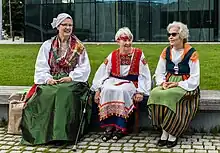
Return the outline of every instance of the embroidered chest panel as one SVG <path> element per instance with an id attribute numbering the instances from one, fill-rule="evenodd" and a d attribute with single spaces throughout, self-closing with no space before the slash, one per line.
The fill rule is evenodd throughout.
<path id="1" fill-rule="evenodd" d="M 120 65 L 130 65 L 131 63 L 131 59 L 132 55 L 130 54 L 126 55 L 120 55 L 120 59 L 121 59 Z"/>

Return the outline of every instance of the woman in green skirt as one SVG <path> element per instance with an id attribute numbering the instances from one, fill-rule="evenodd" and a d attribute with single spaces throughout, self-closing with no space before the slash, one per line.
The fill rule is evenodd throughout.
<path id="1" fill-rule="evenodd" d="M 158 129 L 162 129 L 162 134 L 157 144 L 159 146 L 166 146 L 169 148 L 174 147 L 177 143 L 178 137 L 186 130 L 194 116 L 198 108 L 199 100 L 199 94 L 200 72 L 200 66 L 197 51 L 187 43 L 189 32 L 187 26 L 180 22 L 175 22 L 169 24 L 167 28 L 168 38 L 170 45 L 164 49 L 160 56 L 160 58 L 155 72 L 156 78 L 156 87 L 151 91 L 148 103 L 149 108 L 153 126 Z"/>
<path id="2" fill-rule="evenodd" d="M 75 139 L 79 126 L 81 113 L 85 103 L 86 96 L 88 95 L 89 89 L 87 82 L 91 70 L 88 56 L 84 46 L 75 35 L 72 34 L 73 25 L 73 21 L 71 16 L 65 13 L 61 13 L 51 23 L 52 27 L 58 29 L 58 34 L 54 37 L 44 42 L 40 48 L 37 58 L 35 68 L 34 83 L 35 83 L 27 95 L 26 105 L 23 111 L 21 124 L 22 134 L 22 144 L 30 144 L 34 145 L 47 143 L 53 141 L 72 141 Z"/>

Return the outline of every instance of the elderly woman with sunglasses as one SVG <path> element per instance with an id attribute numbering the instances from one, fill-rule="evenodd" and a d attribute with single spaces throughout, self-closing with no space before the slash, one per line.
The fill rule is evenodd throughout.
<path id="1" fill-rule="evenodd" d="M 144 95 L 148 96 L 151 88 L 151 78 L 149 69 L 143 53 L 140 48 L 133 48 L 132 45 L 133 36 L 131 32 L 127 27 L 122 27 L 124 28 L 119 29 L 115 36 L 115 40 L 118 42 L 119 48 L 111 52 L 111 53 L 100 66 L 96 73 L 93 81 L 92 90 L 96 91 L 95 98 L 95 102 L 98 103 L 99 111 L 99 116 L 101 124 L 101 128 L 105 129 L 104 135 L 102 136 L 102 140 L 106 141 L 110 139 L 116 140 L 120 139 L 123 135 L 127 133 L 127 123 L 128 119 L 133 111 L 135 107 L 133 102 L 139 102 L 143 100 Z"/>
<path id="2" fill-rule="evenodd" d="M 85 48 L 78 38 L 72 34 L 73 26 L 73 21 L 71 16 L 65 13 L 61 13 L 51 23 L 52 27 L 58 29 L 58 34 L 54 37 L 44 42 L 40 48 L 37 58 L 35 68 L 34 83 L 35 83 L 27 95 L 26 105 L 23 111 L 21 124 L 22 134 L 22 143 L 35 145 L 38 144 L 43 144 L 54 140 L 57 145 L 57 140 L 68 141 L 72 141 L 75 139 L 77 131 L 79 127 L 80 117 L 85 96 L 88 94 L 89 88 L 87 82 L 90 72 L 90 65 L 87 53 Z"/>
<path id="3" fill-rule="evenodd" d="M 200 66 L 197 52 L 187 41 L 189 35 L 189 31 L 186 25 L 180 22 L 175 22 L 169 24 L 167 28 L 168 34 L 168 38 L 170 45 L 163 50 L 160 57 L 155 73 L 156 77 L 156 83 L 157 87 L 152 90 L 149 97 L 148 102 L 149 109 L 151 113 L 152 124 L 156 128 L 162 129 L 162 134 L 158 142 L 157 146 L 166 146 L 169 148 L 174 147 L 177 143 L 177 138 L 186 130 L 197 111 L 199 102 L 199 94 L 200 72 Z"/>

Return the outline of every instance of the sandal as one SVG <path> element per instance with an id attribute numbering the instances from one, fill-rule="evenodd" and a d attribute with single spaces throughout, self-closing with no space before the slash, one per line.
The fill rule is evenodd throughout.
<path id="1" fill-rule="evenodd" d="M 117 140 L 121 139 L 124 135 L 121 131 L 115 131 L 113 134 L 113 138 L 112 139 L 117 141 Z"/>

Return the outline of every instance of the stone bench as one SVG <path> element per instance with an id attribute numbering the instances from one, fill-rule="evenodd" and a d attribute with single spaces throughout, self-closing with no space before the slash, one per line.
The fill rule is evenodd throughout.
<path id="1" fill-rule="evenodd" d="M 191 129 L 195 129 L 199 132 L 204 130 L 205 131 L 209 131 L 213 129 L 219 128 L 220 130 L 220 91 L 216 90 L 201 90 L 201 96 L 200 101 L 199 110 L 192 123 L 191 124 Z M 25 89 L 30 88 L 30 86 L 0 86 L 0 119 L 4 118 L 8 121 L 8 99 L 12 93 L 13 93 L 24 90 Z M 146 111 L 141 111 L 140 118 L 140 126 L 143 127 L 147 127 L 147 128 L 151 126 L 150 121 L 147 116 L 148 116 L 148 112 L 146 108 Z"/>

